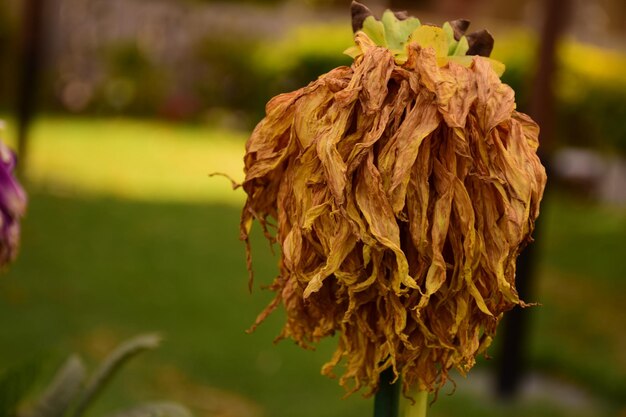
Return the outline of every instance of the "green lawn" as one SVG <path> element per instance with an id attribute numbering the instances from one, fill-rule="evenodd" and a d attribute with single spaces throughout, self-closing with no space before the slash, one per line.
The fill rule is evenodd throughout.
<path id="1" fill-rule="evenodd" d="M 130 364 L 93 411 L 94 416 L 136 401 L 163 398 L 177 399 L 193 407 L 198 416 L 253 416 L 258 409 L 267 417 L 354 417 L 371 415 L 372 402 L 355 395 L 344 401 L 337 383 L 319 375 L 320 366 L 330 355 L 334 341 L 329 339 L 314 352 L 303 351 L 287 341 L 271 345 L 281 326 L 281 313 L 275 314 L 251 336 L 244 332 L 271 296 L 257 287 L 272 281 L 277 262 L 261 239 L 255 239 L 257 281 L 253 295 L 248 294 L 243 245 L 237 240 L 241 191 L 231 191 L 227 180 L 206 176 L 217 170 L 239 177 L 245 135 L 198 126 L 181 126 L 124 120 L 89 120 L 45 119 L 35 127 L 29 170 L 30 211 L 23 224 L 23 244 L 19 259 L 0 280 L 0 368 L 34 358 L 46 357 L 45 373 L 69 351 L 80 352 L 92 365 L 120 340 L 143 331 L 160 331 L 167 337 L 162 347 Z M 531 361 L 534 368 L 571 382 L 598 396 L 608 409 L 574 411 L 549 401 L 532 401 L 507 406 L 462 389 L 452 397 L 441 394 L 428 416 L 609 416 L 626 406 L 622 395 L 626 390 L 626 318 L 624 313 L 626 217 L 620 210 L 595 206 L 555 193 L 544 204 L 544 233 L 538 242 L 542 251 L 535 298 L 544 305 L 532 309 Z"/>
<path id="2" fill-rule="evenodd" d="M 209 180 L 208 175 L 214 172 L 226 173 L 238 181 L 243 178 L 242 170 L 244 145 L 247 133 L 208 128 L 196 125 L 179 125 L 123 119 L 78 119 L 46 118 L 37 122 L 34 126 L 28 149 L 28 178 L 37 186 L 60 193 L 68 193 L 74 195 L 105 195 L 144 201 L 182 201 L 186 202 L 215 201 L 240 205 L 244 194 L 231 192 L 230 183 L 220 178 Z M 6 136 L 10 143 L 14 137 L 13 126 L 9 123 Z"/>

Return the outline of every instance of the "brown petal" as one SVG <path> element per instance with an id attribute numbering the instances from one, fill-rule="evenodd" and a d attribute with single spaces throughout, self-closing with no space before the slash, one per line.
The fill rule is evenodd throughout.
<path id="1" fill-rule="evenodd" d="M 465 33 L 470 25 L 470 21 L 465 19 L 457 19 L 449 22 L 452 27 L 454 31 L 454 37 L 456 41 L 459 41 L 460 39 Z"/>
<path id="2" fill-rule="evenodd" d="M 480 56 L 489 57 L 493 49 L 494 43 L 494 39 L 492 35 L 485 29 L 473 32 L 465 36 L 468 40 L 469 48 L 466 55 L 476 55 Z"/>
<path id="3" fill-rule="evenodd" d="M 362 4 L 352 0 L 351 7 L 352 29 L 355 34 L 358 31 L 362 28 L 364 20 L 368 17 L 373 15 L 369 8 Z"/>

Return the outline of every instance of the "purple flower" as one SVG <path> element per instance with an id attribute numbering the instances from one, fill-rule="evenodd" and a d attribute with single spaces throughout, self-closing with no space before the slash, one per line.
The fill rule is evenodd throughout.
<path id="1" fill-rule="evenodd" d="M 27 197 L 25 192 L 15 177 L 13 173 L 16 163 L 16 158 L 15 153 L 8 148 L 1 140 L 0 143 L 0 268 L 5 266 L 15 258 L 18 250 L 20 234 L 20 229 L 19 220 L 25 213 L 27 202 Z"/>

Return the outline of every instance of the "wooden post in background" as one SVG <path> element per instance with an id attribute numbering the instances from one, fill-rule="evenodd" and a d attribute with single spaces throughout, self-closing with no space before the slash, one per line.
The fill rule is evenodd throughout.
<path id="1" fill-rule="evenodd" d="M 17 65 L 17 79 L 16 100 L 17 146 L 18 156 L 20 160 L 17 167 L 19 172 L 23 173 L 27 157 L 29 128 L 36 110 L 37 94 L 43 57 L 44 31 L 44 12 L 45 0 L 24 0 L 23 6 Z"/>
<path id="2" fill-rule="evenodd" d="M 535 73 L 529 111 L 530 115 L 539 125 L 541 130 L 539 154 L 549 173 L 550 154 L 554 147 L 553 133 L 555 116 L 554 105 L 554 78 L 557 65 L 557 48 L 559 39 L 566 29 L 572 6 L 571 0 L 546 0 L 542 3 L 545 7 L 543 23 L 540 36 L 537 67 Z M 497 393 L 501 398 L 510 399 L 518 394 L 527 366 L 529 311 L 517 307 L 505 314 L 500 333 L 501 348 L 498 354 L 497 385 Z M 537 260 L 537 244 L 530 244 L 519 257 L 517 263 L 516 286 L 521 299 L 529 302 L 534 300 L 533 286 Z M 539 219 L 533 234 L 536 240 L 541 232 Z"/>

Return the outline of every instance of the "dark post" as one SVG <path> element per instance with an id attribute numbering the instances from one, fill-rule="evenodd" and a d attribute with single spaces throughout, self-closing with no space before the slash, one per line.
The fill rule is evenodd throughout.
<path id="1" fill-rule="evenodd" d="M 530 115 L 539 125 L 541 129 L 540 142 L 541 140 L 540 155 L 545 157 L 550 154 L 554 147 L 553 133 L 555 112 L 554 108 L 555 100 L 553 79 L 557 66 L 556 48 L 559 40 L 567 27 L 572 6 L 572 0 L 546 0 L 545 5 L 544 19 L 541 34 L 538 56 L 538 65 L 535 73 L 529 111 Z"/>
<path id="2" fill-rule="evenodd" d="M 526 369 L 526 355 L 528 335 L 528 312 L 517 306 L 511 312 L 505 313 L 500 335 L 501 343 L 497 373 L 497 393 L 500 398 L 511 399 L 517 395 Z M 531 243 L 517 259 L 516 288 L 522 300 L 529 301 L 532 293 L 532 276 L 535 270 L 536 258 L 536 245 Z M 536 227 L 534 235 L 536 236 L 538 227 Z"/>
<path id="3" fill-rule="evenodd" d="M 557 64 L 556 57 L 556 49 L 558 41 L 566 27 L 571 7 L 571 0 L 546 0 L 538 57 L 538 66 L 535 73 L 529 113 L 541 128 L 539 156 L 548 170 L 549 156 L 554 146 L 552 136 L 554 125 L 554 100 L 553 79 Z M 499 353 L 499 364 L 497 376 L 497 394 L 502 398 L 512 398 L 518 393 L 526 366 L 526 357 L 528 334 L 528 312 L 518 306 L 505 315 L 501 337 L 501 349 Z M 536 244 L 531 244 L 522 252 L 517 264 L 516 285 L 520 298 L 526 301 L 533 301 L 532 288 L 537 256 Z M 533 234 L 535 240 L 540 233 L 540 219 Z"/>
<path id="4" fill-rule="evenodd" d="M 398 382 L 391 384 L 395 377 L 392 369 L 390 368 L 380 374 L 379 389 L 375 396 L 374 403 L 374 417 L 398 417 L 399 413 L 399 403 L 400 385 Z"/>
<path id="5" fill-rule="evenodd" d="M 17 149 L 20 160 L 18 170 L 24 173 L 24 163 L 26 158 L 28 137 L 28 129 L 35 112 L 39 75 L 42 61 L 43 43 L 44 0 L 25 0 L 23 11 L 18 63 L 18 82 L 16 94 L 16 112 L 18 139 Z"/>

